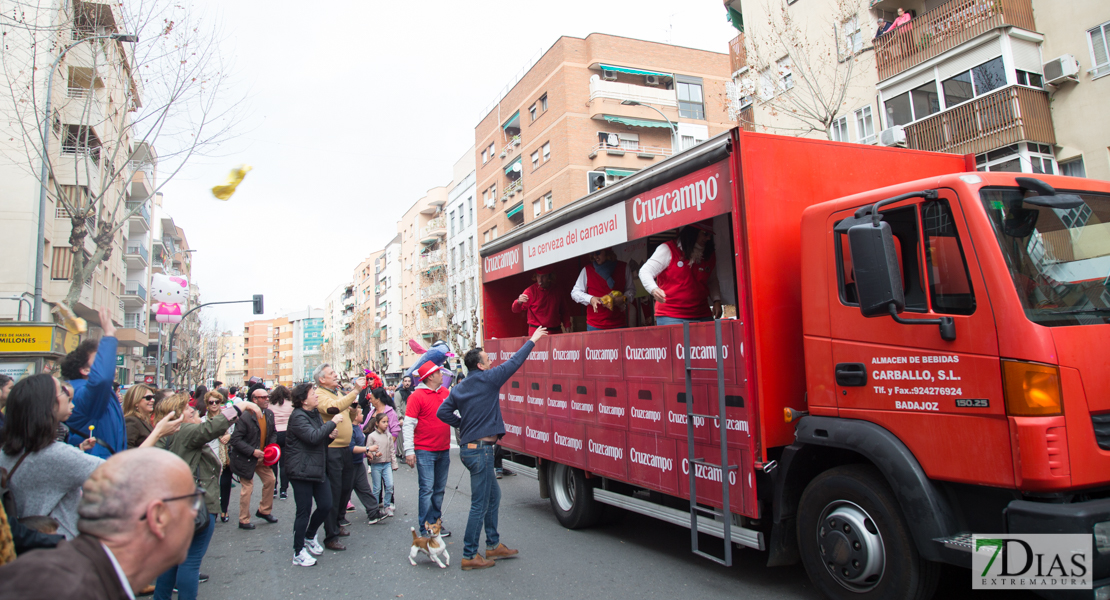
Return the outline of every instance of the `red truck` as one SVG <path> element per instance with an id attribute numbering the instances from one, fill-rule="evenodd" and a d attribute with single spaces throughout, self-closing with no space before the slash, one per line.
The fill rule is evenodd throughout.
<path id="1" fill-rule="evenodd" d="M 773 136 L 733 130 L 515 229 L 482 247 L 485 349 L 498 365 L 526 342 L 524 315 L 507 310 L 540 266 L 550 269 L 566 293 L 592 252 L 605 247 L 638 264 L 682 225 L 713 219 L 722 294 L 732 317 L 712 322 L 557 334 L 543 338 L 500 394 L 512 469 L 537 478 L 559 521 L 569 529 L 592 525 L 608 504 L 691 528 L 693 550 L 729 565 L 732 543 L 712 555 L 699 549 L 697 531 L 766 552 L 770 567 L 802 562 L 815 585 L 829 598 L 929 598 L 943 562 L 971 567 L 973 533 L 1079 533 L 1093 536 L 1092 588 L 1069 597 L 1110 598 L 1110 356 L 1105 345 L 1110 329 L 1110 183 L 1049 175 L 975 172 L 974 157 Z"/>

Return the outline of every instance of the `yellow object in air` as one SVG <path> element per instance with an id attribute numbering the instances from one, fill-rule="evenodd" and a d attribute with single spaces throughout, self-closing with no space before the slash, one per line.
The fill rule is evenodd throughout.
<path id="1" fill-rule="evenodd" d="M 84 319 L 77 316 L 64 305 L 59 303 L 53 305 L 51 312 L 57 314 L 62 320 L 62 324 L 69 333 L 78 334 L 84 334 L 87 330 L 87 323 Z"/>
<path id="2" fill-rule="evenodd" d="M 225 184 L 213 187 L 211 191 L 216 198 L 222 200 L 228 200 L 235 192 L 238 185 L 242 182 L 246 175 L 253 168 L 248 165 L 241 165 L 231 171 Z"/>

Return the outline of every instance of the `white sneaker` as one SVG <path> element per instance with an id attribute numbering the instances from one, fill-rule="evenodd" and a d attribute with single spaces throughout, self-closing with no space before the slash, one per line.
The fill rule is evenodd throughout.
<path id="1" fill-rule="evenodd" d="M 306 538 L 304 542 L 304 550 L 307 550 L 311 555 L 318 556 L 322 555 L 324 551 L 323 547 L 319 543 L 315 538 L 308 539 Z"/>
<path id="2" fill-rule="evenodd" d="M 394 508 L 391 506 L 385 509 L 385 513 L 386 517 L 393 517 L 394 515 Z"/>
<path id="3" fill-rule="evenodd" d="M 293 558 L 292 562 L 293 566 L 311 567 L 317 563 L 316 559 L 306 552 L 306 548 L 302 548 L 302 550 Z"/>

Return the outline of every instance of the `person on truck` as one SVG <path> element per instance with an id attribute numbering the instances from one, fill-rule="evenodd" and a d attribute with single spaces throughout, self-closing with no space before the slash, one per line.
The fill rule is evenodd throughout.
<path id="1" fill-rule="evenodd" d="M 513 313 L 527 312 L 528 334 L 532 334 L 541 326 L 551 330 L 561 329 L 564 333 L 570 330 L 570 320 L 564 299 L 552 287 L 555 277 L 549 268 L 538 268 L 532 277 L 536 281 L 524 291 L 512 305 Z"/>
<path id="2" fill-rule="evenodd" d="M 660 245 L 640 270 L 640 279 L 644 287 L 655 299 L 655 316 L 657 325 L 665 325 L 707 321 L 720 317 L 722 312 L 720 286 L 716 271 L 716 262 L 712 225 L 708 220 L 682 227 L 677 238 Z M 712 300 L 712 311 L 707 301 Z"/>
<path id="3" fill-rule="evenodd" d="M 632 275 L 628 264 L 617 260 L 612 250 L 606 247 L 590 254 L 591 263 L 583 267 L 570 295 L 575 302 L 590 307 L 586 312 L 587 331 L 616 329 L 628 327 L 627 304 L 634 296 L 635 292 Z"/>

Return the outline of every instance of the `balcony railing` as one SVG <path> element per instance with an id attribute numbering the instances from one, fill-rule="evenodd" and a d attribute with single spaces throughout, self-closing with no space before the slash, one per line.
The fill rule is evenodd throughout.
<path id="1" fill-rule="evenodd" d="M 446 316 L 442 317 L 434 315 L 426 315 L 419 318 L 419 328 L 421 333 L 441 331 L 446 331 L 448 327 Z"/>
<path id="2" fill-rule="evenodd" d="M 131 217 L 133 218 L 140 218 L 146 222 L 149 226 L 150 220 L 150 214 L 146 202 L 135 202 L 129 201 L 125 204 L 128 211 L 133 210 L 137 207 L 141 209 Z"/>
<path id="3" fill-rule="evenodd" d="M 741 33 L 737 37 L 730 41 L 729 46 L 730 62 L 733 75 L 734 74 L 747 66 L 745 42 L 745 34 Z"/>
<path id="4" fill-rule="evenodd" d="M 1035 28 L 1031 0 L 952 0 L 926 12 L 895 30 L 886 33 L 874 41 L 879 81 L 887 79 L 956 47 L 982 34 L 999 27 L 1010 25 L 1033 31 Z"/>
<path id="5" fill-rule="evenodd" d="M 427 271 L 433 267 L 445 264 L 445 252 L 442 250 L 436 250 L 419 255 L 418 268 L 422 271 Z"/>
<path id="6" fill-rule="evenodd" d="M 446 296 L 446 285 L 443 283 L 435 283 L 428 285 L 420 287 L 420 298 L 422 301 Z"/>
<path id="7" fill-rule="evenodd" d="M 147 291 L 141 284 L 128 282 L 125 288 L 124 294 L 126 295 L 137 296 L 144 300 L 147 300 Z"/>
<path id="8" fill-rule="evenodd" d="M 149 263 L 149 253 L 145 247 L 141 245 L 127 245 L 125 253 L 127 255 L 137 255 L 142 257 L 145 261 Z"/>
<path id="9" fill-rule="evenodd" d="M 628 153 L 632 153 L 644 158 L 653 158 L 656 156 L 668 157 L 673 155 L 674 151 L 669 148 L 635 145 L 610 146 L 606 144 L 596 144 L 590 149 L 589 158 L 594 158 L 599 152 L 604 151 L 611 155 L 622 155 Z"/>
<path id="10" fill-rule="evenodd" d="M 1020 86 L 1009 86 L 906 126 L 907 145 L 913 149 L 961 154 L 977 154 L 1025 140 L 1051 145 L 1056 141 L 1050 112 L 1048 94 L 1041 90 Z"/>
<path id="11" fill-rule="evenodd" d="M 518 193 L 523 193 L 523 178 L 521 177 L 506 187 L 501 196 L 501 201 L 505 202 L 511 197 Z"/>
<path id="12" fill-rule="evenodd" d="M 148 319 L 146 313 L 125 313 L 124 318 L 124 328 L 135 329 L 145 333 L 147 330 Z"/>
<path id="13" fill-rule="evenodd" d="M 654 87 L 598 80 L 590 82 L 590 102 L 601 98 L 622 101 L 629 100 L 661 107 L 669 107 L 674 108 L 678 106 L 677 96 L 674 90 L 668 90 Z"/>
<path id="14" fill-rule="evenodd" d="M 514 153 L 514 149 L 520 146 L 522 142 L 521 136 L 518 134 L 509 140 L 507 144 L 500 150 L 500 157 L 505 158 L 512 155 Z"/>

